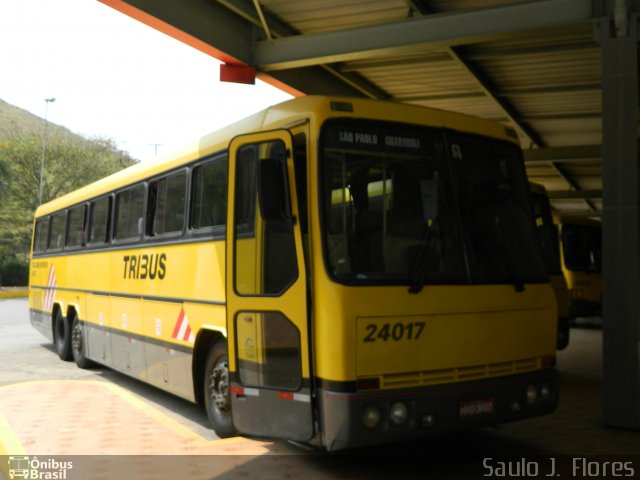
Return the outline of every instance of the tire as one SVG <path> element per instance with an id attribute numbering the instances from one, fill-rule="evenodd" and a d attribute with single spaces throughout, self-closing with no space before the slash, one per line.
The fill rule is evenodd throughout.
<path id="1" fill-rule="evenodd" d="M 219 340 L 211 347 L 205 364 L 204 381 L 204 401 L 207 414 L 213 429 L 220 438 L 224 438 L 235 436 L 237 432 L 233 423 L 231 407 L 231 398 L 229 390 L 229 375 L 227 353 L 226 345 L 224 340 Z"/>
<path id="2" fill-rule="evenodd" d="M 53 332 L 55 349 L 61 360 L 68 361 L 72 360 L 70 332 L 69 320 L 62 316 L 60 309 L 57 309 L 54 318 L 54 322 Z"/>
<path id="3" fill-rule="evenodd" d="M 77 315 L 74 315 L 71 327 L 71 348 L 73 359 L 79 368 L 85 369 L 93 367 L 95 363 L 85 357 L 85 340 L 83 334 L 83 328 L 81 322 L 78 320 Z"/>

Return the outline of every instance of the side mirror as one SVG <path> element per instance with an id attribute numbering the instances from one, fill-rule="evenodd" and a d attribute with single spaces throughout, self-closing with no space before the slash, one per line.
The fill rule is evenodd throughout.
<path id="1" fill-rule="evenodd" d="M 291 218 L 291 210 L 289 201 L 286 163 L 281 159 L 266 158 L 259 161 L 259 177 L 258 192 L 261 216 L 266 221 L 289 219 Z"/>

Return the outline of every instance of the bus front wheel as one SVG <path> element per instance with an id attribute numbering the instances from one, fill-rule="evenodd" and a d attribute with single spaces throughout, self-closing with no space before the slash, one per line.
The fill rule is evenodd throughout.
<path id="1" fill-rule="evenodd" d="M 205 368 L 204 383 L 205 405 L 206 411 L 210 422 L 217 435 L 221 438 L 225 438 L 233 436 L 237 433 L 233 423 L 231 407 L 231 398 L 229 388 L 229 370 L 226 345 L 223 340 L 216 342 L 211 348 L 207 357 Z"/>
<path id="2" fill-rule="evenodd" d="M 54 334 L 54 342 L 56 351 L 60 358 L 65 361 L 69 361 L 72 359 L 70 335 L 70 328 L 68 320 L 62 316 L 60 309 L 57 309 L 54 318 L 54 326 L 53 330 Z"/>

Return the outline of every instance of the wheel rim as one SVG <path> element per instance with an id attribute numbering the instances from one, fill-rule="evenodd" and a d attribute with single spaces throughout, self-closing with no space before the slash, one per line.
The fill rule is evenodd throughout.
<path id="1" fill-rule="evenodd" d="M 73 326 L 72 333 L 72 345 L 73 351 L 77 354 L 81 352 L 82 346 L 82 330 L 80 324 L 76 321 Z"/>
<path id="2" fill-rule="evenodd" d="M 222 361 L 215 366 L 210 375 L 209 392 L 211 403 L 215 410 L 224 416 L 228 416 L 230 412 L 229 378 L 227 361 Z"/>

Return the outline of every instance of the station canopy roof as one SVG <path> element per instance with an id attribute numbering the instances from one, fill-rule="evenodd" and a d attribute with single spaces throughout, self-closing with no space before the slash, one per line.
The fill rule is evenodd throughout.
<path id="1" fill-rule="evenodd" d="M 596 0 L 182 0 L 100 0 L 106 4 L 215 57 L 229 65 L 255 67 L 258 77 L 293 94 L 334 94 L 378 98 L 451 110 L 504 122 L 516 129 L 524 152 L 529 179 L 546 187 L 554 207 L 558 212 L 600 217 L 602 209 L 602 81 L 601 50 L 597 40 L 598 24 L 604 13 Z"/>

